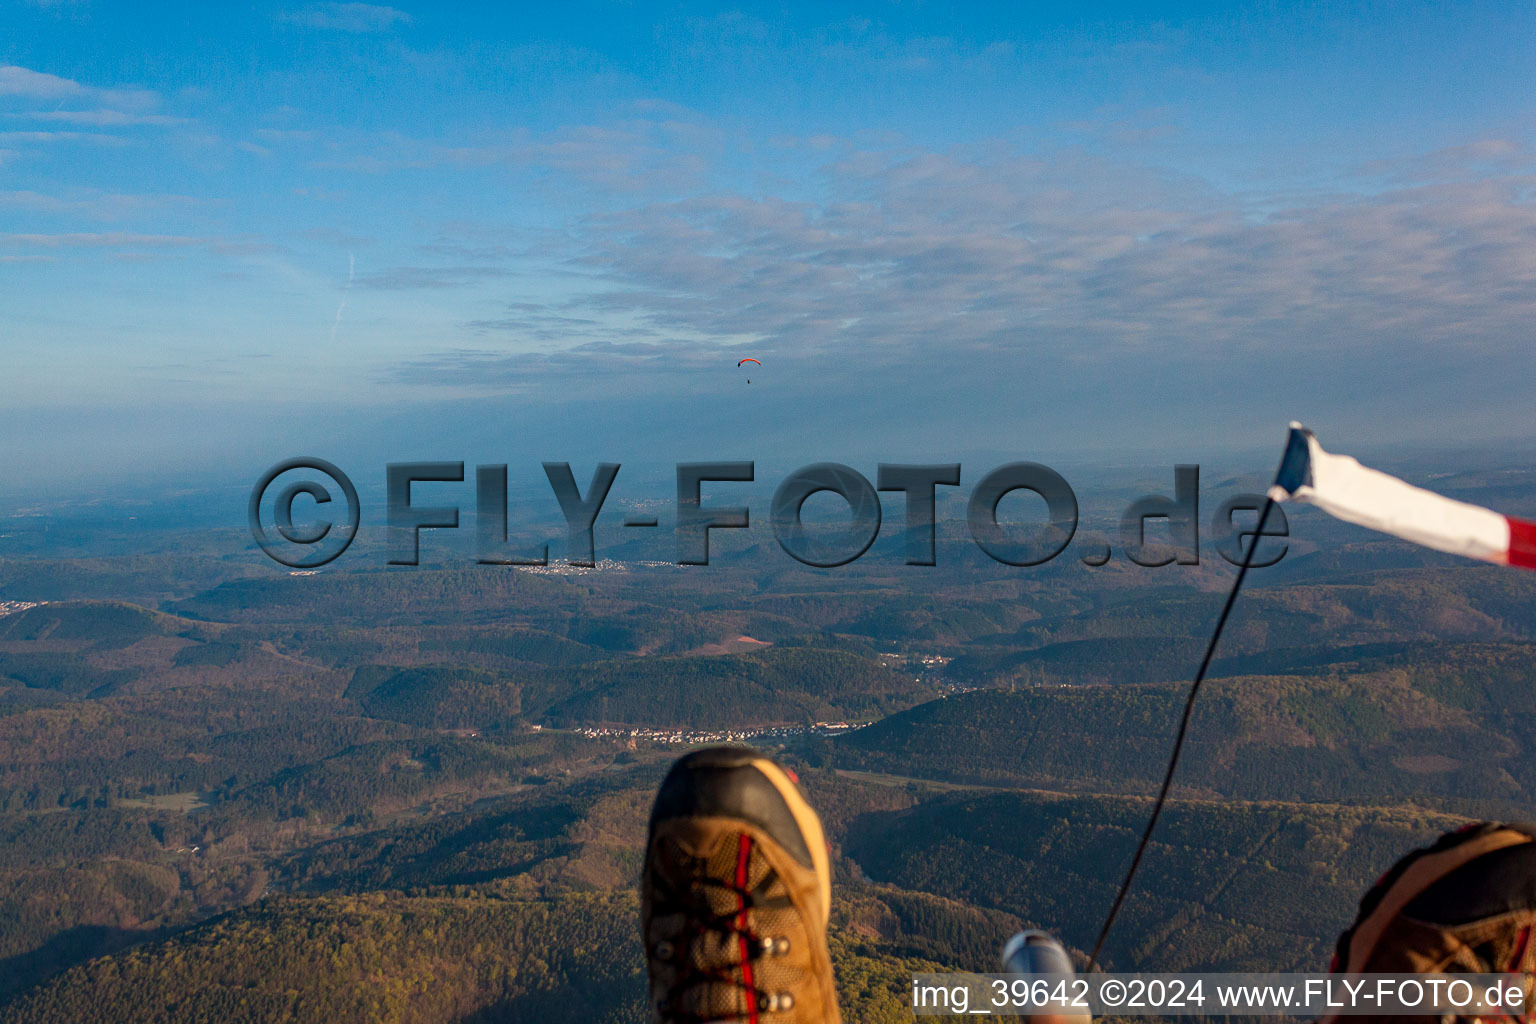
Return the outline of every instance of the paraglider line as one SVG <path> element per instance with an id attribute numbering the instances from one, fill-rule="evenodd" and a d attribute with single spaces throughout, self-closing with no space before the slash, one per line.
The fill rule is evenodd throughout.
<path id="1" fill-rule="evenodd" d="M 1263 535 L 1263 530 L 1275 502 L 1273 497 L 1267 497 L 1254 534 L 1211 636 L 1184 705 L 1182 715 L 1160 790 L 1123 881 L 1099 933 L 1088 962 L 1089 972 L 1098 969 L 1099 958 L 1108 936 L 1127 895 L 1167 799 L 1187 734 L 1196 700 L 1224 628 Z"/>

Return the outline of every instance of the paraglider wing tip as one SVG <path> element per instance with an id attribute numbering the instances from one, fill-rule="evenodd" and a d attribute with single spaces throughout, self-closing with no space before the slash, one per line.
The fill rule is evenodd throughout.
<path id="1" fill-rule="evenodd" d="M 1302 487 L 1311 483 L 1311 433 L 1298 422 L 1292 421 L 1286 448 L 1272 487 L 1268 493 L 1277 500 L 1284 500 L 1293 496 Z"/>

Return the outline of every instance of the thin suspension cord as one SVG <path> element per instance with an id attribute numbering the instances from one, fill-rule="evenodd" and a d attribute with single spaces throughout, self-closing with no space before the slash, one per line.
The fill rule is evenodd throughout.
<path id="1" fill-rule="evenodd" d="M 1112 927 L 1125 900 L 1166 801 L 1183 748 L 1195 703 L 1227 620 L 1263 535 L 1263 531 L 1275 500 L 1270 496 L 1265 502 L 1253 535 L 1253 541 L 1245 553 L 1237 575 L 1220 614 L 1185 702 L 1181 719 L 1159 793 L 1123 881 L 1101 928 L 1088 962 L 1088 970 L 1098 969 L 1100 955 Z"/>

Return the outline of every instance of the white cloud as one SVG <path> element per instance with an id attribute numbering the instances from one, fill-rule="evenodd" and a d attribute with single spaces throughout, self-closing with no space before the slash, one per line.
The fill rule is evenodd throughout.
<path id="1" fill-rule="evenodd" d="M 1508 139 L 1486 139 L 1404 158 L 1374 160 L 1357 168 L 1357 173 L 1364 178 L 1378 178 L 1396 185 L 1466 180 L 1491 174 L 1512 174 L 1523 170 L 1528 173 L 1536 169 L 1536 155 Z"/>
<path id="2" fill-rule="evenodd" d="M 174 126 L 188 123 L 186 119 L 170 115 L 141 113 L 112 109 L 28 111 L 9 113 L 7 117 L 32 121 L 53 122 L 101 127 L 142 126 Z"/>
<path id="3" fill-rule="evenodd" d="M 358 3 L 321 3 L 300 10 L 281 14 L 279 20 L 296 26 L 356 33 L 372 33 L 389 31 L 398 25 L 409 25 L 412 20 L 410 14 L 391 7 Z"/>
<path id="4" fill-rule="evenodd" d="M 316 161 L 316 168 L 374 174 L 429 168 L 472 168 L 498 165 L 544 172 L 557 172 L 560 183 L 577 182 L 600 193 L 673 194 L 702 185 L 713 162 L 728 150 L 726 140 L 714 126 L 680 117 L 664 120 L 633 118 L 600 125 L 588 124 L 567 126 L 535 135 L 520 130 L 455 146 L 411 137 L 395 132 L 376 133 L 346 155 Z"/>
<path id="5" fill-rule="evenodd" d="M 0 191 L 0 208 L 9 208 L 53 215 L 72 215 L 100 221 L 112 221 L 174 207 L 186 207 L 200 204 L 205 201 L 190 196 L 171 194 L 139 194 L 113 193 L 92 189 L 71 189 L 60 195 L 27 190 Z"/>
<path id="6" fill-rule="evenodd" d="M 465 265 L 461 266 L 407 266 L 393 267 L 356 277 L 355 284 L 357 288 L 390 291 L 399 291 L 454 288 L 482 280 L 507 276 L 512 272 L 502 267 Z"/>
<path id="7" fill-rule="evenodd" d="M 0 66 L 0 96 L 20 96 L 42 99 L 63 99 L 84 94 L 85 88 L 75 81 L 47 73 L 35 71 L 15 65 Z"/>
<path id="8" fill-rule="evenodd" d="M 0 245 L 19 247 L 31 247 L 55 249 L 62 248 L 166 247 L 179 247 L 205 244 L 207 239 L 187 236 L 122 232 L 73 232 L 56 234 L 24 233 L 0 234 Z"/>
<path id="9" fill-rule="evenodd" d="M 977 161 L 938 153 L 888 159 L 867 153 L 834 167 L 830 201 L 815 204 L 729 195 L 654 204 L 591 220 L 586 259 L 617 285 L 591 301 L 638 317 L 653 327 L 732 337 L 753 333 L 802 350 L 850 344 L 913 353 L 933 345 L 1010 348 L 1038 344 L 1167 350 L 1279 342 L 1312 349 L 1411 336 L 1424 345 L 1485 343 L 1536 315 L 1536 212 L 1526 178 L 1481 180 L 1323 200 L 1255 218 L 1232 197 L 1148 171 L 1080 158 Z"/>
<path id="10" fill-rule="evenodd" d="M 1061 387 L 1077 377 L 1185 381 L 1229 394 L 1313 387 L 1351 394 L 1365 383 L 1418 373 L 1421 385 L 1532 364 L 1528 325 L 1536 320 L 1536 214 L 1531 177 L 1516 173 L 1350 193 L 1230 194 L 1197 180 L 1070 151 L 1038 156 L 850 149 L 823 170 L 816 201 L 725 192 L 654 202 L 589 216 L 567 240 L 551 242 L 544 260 L 583 277 L 574 295 L 554 301 L 512 292 L 504 315 L 468 322 L 483 346 L 417 358 L 400 379 L 475 390 L 557 377 L 602 379 L 606 362 L 616 357 L 665 377 L 716 364 L 741 343 L 802 369 L 870 366 L 915 381 L 969 376 L 967 387 L 993 387 L 999 367 Z M 1507 145 L 1475 143 L 1464 149 L 1476 161 L 1512 159 Z"/>
<path id="11" fill-rule="evenodd" d="M 59 131 L 10 131 L 0 133 L 0 144 L 31 143 L 48 144 L 66 142 L 77 142 L 111 146 L 127 145 L 127 141 L 120 136 L 97 132 Z"/>
<path id="12" fill-rule="evenodd" d="M 0 65 L 0 97 L 9 96 L 38 100 L 66 102 L 72 100 L 124 111 L 148 111 L 158 106 L 161 97 L 154 91 L 137 87 L 108 89 L 84 85 L 71 79 L 14 65 Z M 67 117 L 71 112 L 63 112 Z"/>

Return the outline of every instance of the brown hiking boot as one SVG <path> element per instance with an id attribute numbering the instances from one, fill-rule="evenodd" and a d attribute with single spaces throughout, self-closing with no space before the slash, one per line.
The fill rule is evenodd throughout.
<path id="1" fill-rule="evenodd" d="M 1354 973 L 1413 974 L 1504 974 L 1523 994 L 1522 1001 L 1507 1014 L 1484 1014 L 1481 1020 L 1527 1019 L 1522 1013 L 1530 1006 L 1536 949 L 1536 823 L 1479 822 L 1466 825 L 1401 858 L 1363 897 L 1356 921 L 1340 937 L 1331 971 Z M 1450 1016 L 1427 1015 L 1375 1016 L 1372 1024 L 1438 1024 Z M 1338 1024 L 1342 1017 L 1329 1013 L 1318 1024 Z"/>
<path id="2" fill-rule="evenodd" d="M 830 864 L 821 823 L 784 768 L 747 747 L 713 747 L 689 754 L 674 764 L 659 791 L 651 819 L 642 884 L 642 926 L 650 973 L 652 1007 L 661 1024 L 697 1024 L 740 1021 L 749 1024 L 841 1024 L 825 935 L 830 909 Z"/>

